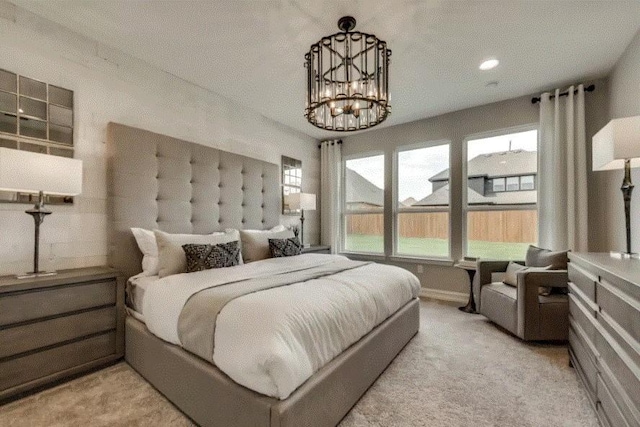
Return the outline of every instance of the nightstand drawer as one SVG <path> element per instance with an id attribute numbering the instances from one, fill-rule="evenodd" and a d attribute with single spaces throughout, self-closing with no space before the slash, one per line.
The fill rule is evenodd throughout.
<path id="1" fill-rule="evenodd" d="M 68 344 L 25 356 L 13 359 L 0 363 L 0 390 L 5 390 L 34 380 L 108 356 L 115 353 L 116 343 L 116 332 L 111 332 L 80 341 Z"/>
<path id="2" fill-rule="evenodd" d="M 29 292 L 21 292 L 0 297 L 0 326 L 23 322 L 40 318 L 62 314 L 69 312 L 112 304 L 116 304 L 116 288 L 114 280 L 91 283 L 84 283 L 65 286 L 60 286 Z"/>
<path id="3" fill-rule="evenodd" d="M 113 306 L 34 323 L 24 324 L 0 330 L 0 359 L 70 340 L 97 333 L 115 329 L 117 320 L 116 307 Z"/>

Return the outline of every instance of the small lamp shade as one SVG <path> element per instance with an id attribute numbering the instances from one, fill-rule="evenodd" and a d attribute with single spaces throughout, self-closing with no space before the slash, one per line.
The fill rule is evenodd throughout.
<path id="1" fill-rule="evenodd" d="M 288 196 L 289 208 L 292 210 L 316 210 L 316 195 L 308 193 L 293 193 Z"/>
<path id="2" fill-rule="evenodd" d="M 64 196 L 72 196 L 80 194 L 82 190 L 82 160 L 4 148 L 0 148 L 0 190 L 6 191 L 27 192 L 35 193 L 42 191 L 46 194 Z"/>
<path id="3" fill-rule="evenodd" d="M 631 117 L 616 119 L 612 120 L 593 137 L 592 168 L 595 171 L 619 169 L 624 169 L 624 164 L 626 159 L 631 159 L 631 168 L 640 167 L 640 116 Z"/>

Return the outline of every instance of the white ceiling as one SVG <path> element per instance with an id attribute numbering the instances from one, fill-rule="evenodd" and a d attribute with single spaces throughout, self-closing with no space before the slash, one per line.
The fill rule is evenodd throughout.
<path id="1" fill-rule="evenodd" d="M 530 0 L 463 1 L 459 0 L 232 0 L 189 1 L 11 0 L 24 8 L 105 44 L 119 49 L 184 79 L 230 98 L 278 122 L 317 138 L 327 138 L 338 134 L 318 129 L 307 123 L 303 115 L 306 78 L 303 65 L 305 51 L 323 36 L 337 32 L 337 20 L 345 14 L 357 18 L 356 30 L 373 33 L 387 42 L 393 52 L 390 73 L 392 115 L 381 126 L 388 126 L 549 89 L 586 78 L 602 77 L 608 73 L 640 27 L 640 1 Z M 478 65 L 488 57 L 497 57 L 501 64 L 492 71 L 479 72 Z M 486 87 L 489 81 L 499 81 L 498 87 Z"/>

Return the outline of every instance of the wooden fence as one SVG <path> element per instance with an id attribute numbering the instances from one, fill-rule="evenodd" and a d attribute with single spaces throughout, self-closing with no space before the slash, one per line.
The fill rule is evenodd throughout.
<path id="1" fill-rule="evenodd" d="M 537 210 L 504 210 L 502 211 L 474 211 L 468 212 L 467 224 L 468 234 L 468 240 L 474 240 L 494 242 L 526 243 L 537 241 Z M 445 212 L 437 212 L 435 213 L 400 213 L 398 217 L 399 223 L 399 232 L 401 237 L 433 238 L 448 239 L 449 219 L 449 214 Z M 384 235 L 383 214 L 359 214 L 347 216 L 347 234 Z"/>

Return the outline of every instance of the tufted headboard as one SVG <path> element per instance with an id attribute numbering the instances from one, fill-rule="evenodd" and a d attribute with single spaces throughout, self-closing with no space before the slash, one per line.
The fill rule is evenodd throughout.
<path id="1" fill-rule="evenodd" d="M 265 229 L 278 224 L 280 216 L 279 170 L 277 165 L 139 129 L 109 122 L 107 134 L 108 242 L 109 264 L 129 277 L 140 272 L 142 256 L 131 232 L 131 227 L 162 230 L 167 232 L 205 234 L 230 228 Z"/>

